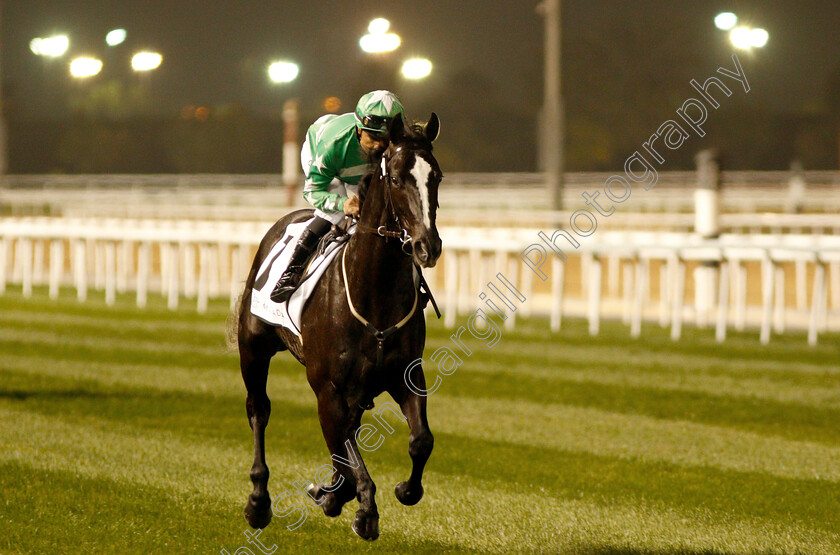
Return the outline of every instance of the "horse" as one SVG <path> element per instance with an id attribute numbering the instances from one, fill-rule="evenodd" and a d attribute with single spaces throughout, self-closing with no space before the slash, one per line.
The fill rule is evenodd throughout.
<path id="1" fill-rule="evenodd" d="M 308 382 L 316 397 L 319 421 L 333 461 L 350 460 L 359 464 L 334 467 L 330 486 L 309 484 L 307 491 L 329 517 L 339 516 L 343 506 L 355 496 L 360 504 L 351 528 L 363 539 L 374 540 L 379 536 L 379 517 L 374 497 L 376 488 L 364 464 L 356 442 L 362 414 L 373 406 L 373 398 L 387 391 L 400 408 L 409 426 L 409 454 L 413 464 L 409 479 L 396 485 L 395 495 L 403 505 L 414 505 L 423 497 L 422 474 L 435 442 L 426 415 L 426 397 L 417 393 L 426 389 L 422 368 L 418 363 L 425 345 L 425 316 L 418 306 L 417 267 L 434 267 L 443 247 L 435 223 L 442 172 L 432 153 L 432 142 L 439 133 L 439 119 L 434 112 L 426 123 L 406 124 L 399 115 L 389 125 L 391 143 L 359 185 L 361 208 L 357 229 L 320 280 L 302 312 L 300 336 L 260 320 L 250 313 L 251 292 L 260 266 L 288 225 L 311 218 L 312 209 L 292 212 L 275 223 L 262 239 L 247 279 L 239 308 L 237 337 L 241 371 L 247 391 L 246 410 L 254 441 L 254 461 L 249 475 L 254 486 L 245 506 L 245 519 L 255 530 L 267 526 L 272 516 L 268 487 L 269 471 L 265 459 L 265 430 L 272 408 L 266 389 L 270 358 L 286 348 L 305 368 Z M 411 388 L 403 375 L 411 365 Z"/>

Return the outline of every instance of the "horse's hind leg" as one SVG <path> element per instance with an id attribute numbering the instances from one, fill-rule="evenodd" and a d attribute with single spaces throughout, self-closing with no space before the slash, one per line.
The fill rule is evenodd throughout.
<path id="1" fill-rule="evenodd" d="M 265 459 L 265 430 L 270 416 L 271 406 L 266 390 L 267 375 L 271 356 L 253 354 L 240 340 L 240 365 L 247 392 L 246 406 L 249 423 L 253 431 L 254 439 L 254 460 L 250 473 L 254 488 L 245 507 L 245 518 L 253 528 L 265 528 L 271 520 L 271 500 L 267 487 L 269 472 Z"/>
<path id="2" fill-rule="evenodd" d="M 398 483 L 395 489 L 395 495 L 400 502 L 405 505 L 413 505 L 419 502 L 423 495 L 422 476 L 425 465 L 433 449 L 434 439 L 429 427 L 426 414 L 426 397 L 418 395 L 403 384 L 393 397 L 400 405 L 402 411 L 406 417 L 410 429 L 409 446 L 409 453 L 412 460 L 412 471 L 408 481 Z M 425 388 L 425 382 L 421 375 L 420 380 L 413 378 L 416 383 L 420 382 L 419 387 Z"/>
<path id="3" fill-rule="evenodd" d="M 355 432 L 359 428 L 363 409 L 356 407 L 350 408 L 341 396 L 331 391 L 327 392 L 321 391 L 318 395 L 318 404 L 319 418 L 325 439 L 338 473 L 348 482 L 343 484 L 334 492 L 326 494 L 325 513 L 332 517 L 340 513 L 341 507 L 355 495 L 359 499 L 360 507 L 356 514 L 352 527 L 355 533 L 365 540 L 376 540 L 379 535 L 379 517 L 375 499 L 375 486 L 360 455 L 355 439 Z M 346 487 L 350 484 L 355 484 L 355 488 Z M 340 478 L 336 476 L 335 485 Z"/>

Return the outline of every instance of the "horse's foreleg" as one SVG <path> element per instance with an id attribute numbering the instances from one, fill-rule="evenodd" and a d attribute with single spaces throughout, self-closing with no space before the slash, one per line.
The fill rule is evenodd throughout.
<path id="1" fill-rule="evenodd" d="M 352 467 L 356 482 L 356 489 L 360 507 L 357 511 L 355 519 L 352 525 L 354 532 L 362 538 L 371 541 L 377 539 L 379 535 L 379 517 L 375 499 L 376 486 L 369 474 L 355 440 L 355 434 L 359 427 L 363 409 L 356 408 L 351 418 L 354 425 L 347 439 L 349 449 L 348 458 L 355 463 Z"/>
<path id="2" fill-rule="evenodd" d="M 246 402 L 246 407 L 249 423 L 253 431 L 254 441 L 254 460 L 250 473 L 250 478 L 254 485 L 254 490 L 249 496 L 245 509 L 245 518 L 253 528 L 265 528 L 271 520 L 271 500 L 267 487 L 269 472 L 265 459 L 265 431 L 271 411 L 271 405 L 266 392 L 266 384 L 270 357 L 259 357 L 244 351 L 240 353 L 241 370 L 248 394 Z"/>
<path id="3" fill-rule="evenodd" d="M 351 528 L 361 537 L 367 540 L 376 540 L 379 535 L 378 523 L 379 517 L 375 501 L 375 486 L 365 466 L 355 441 L 355 432 L 360 424 L 362 410 L 357 408 L 351 410 L 344 399 L 335 392 L 321 392 L 318 396 L 319 419 L 326 442 L 332 456 L 333 465 L 337 470 L 331 487 L 335 487 L 340 479 L 344 478 L 345 482 L 335 490 L 325 494 L 324 512 L 329 516 L 335 516 L 339 514 L 343 505 L 355 495 L 361 504 Z"/>
<path id="4" fill-rule="evenodd" d="M 425 465 L 433 450 L 434 440 L 428 424 L 426 412 L 426 397 L 418 395 L 404 386 L 394 397 L 406 417 L 410 429 L 409 444 L 409 453 L 412 460 L 412 471 L 408 481 L 400 482 L 395 488 L 395 495 L 400 502 L 405 505 L 413 505 L 419 502 L 423 495 L 422 476 Z M 421 387 L 425 389 L 425 381 L 420 370 L 420 376 L 416 376 L 412 379 Z"/>
<path id="5" fill-rule="evenodd" d="M 328 448 L 331 454 L 344 458 L 346 454 L 343 442 L 346 435 L 348 409 L 346 403 L 333 392 L 322 392 L 317 395 L 319 419 L 324 437 Z M 320 503 L 325 515 L 332 517 L 339 516 L 344 505 L 356 496 L 355 478 L 349 468 L 336 462 L 336 457 L 332 457 L 331 462 L 335 470 L 330 487 L 318 486 L 312 486 L 309 493 Z"/>

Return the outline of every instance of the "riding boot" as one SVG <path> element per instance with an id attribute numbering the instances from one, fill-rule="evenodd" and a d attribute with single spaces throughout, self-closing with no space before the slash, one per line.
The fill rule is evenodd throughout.
<path id="1" fill-rule="evenodd" d="M 319 241 L 331 229 L 331 222 L 317 217 L 303 232 L 295 247 L 286 270 L 277 283 L 270 296 L 271 301 L 279 303 L 287 301 L 298 286 L 304 270 Z"/>

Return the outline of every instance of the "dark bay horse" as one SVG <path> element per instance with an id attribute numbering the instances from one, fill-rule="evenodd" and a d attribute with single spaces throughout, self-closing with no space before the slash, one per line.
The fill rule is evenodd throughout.
<path id="1" fill-rule="evenodd" d="M 360 504 L 352 528 L 361 537 L 372 541 L 379 536 L 375 488 L 355 441 L 364 410 L 372 407 L 375 396 L 387 391 L 400 406 L 410 428 L 409 451 L 413 467 L 409 479 L 396 485 L 395 496 L 405 505 L 414 505 L 423 497 L 422 472 L 434 446 L 426 415 L 426 399 L 410 389 L 403 378 L 407 367 L 422 356 L 425 342 L 425 318 L 419 305 L 413 266 L 433 267 L 441 253 L 441 241 L 435 224 L 441 171 L 432 153 L 432 143 L 439 131 L 439 120 L 434 113 L 426 124 L 406 125 L 399 116 L 390 125 L 391 142 L 371 174 L 366 176 L 360 188 L 362 207 L 357 230 L 323 276 L 303 311 L 300 341 L 292 332 L 261 321 L 250 313 L 251 291 L 261 264 L 289 224 L 310 219 L 313 210 L 296 211 L 279 220 L 263 238 L 248 277 L 239 310 L 238 337 L 241 371 L 247 390 L 246 408 L 254 439 L 254 460 L 250 475 L 254 488 L 245 507 L 246 520 L 254 528 L 264 528 L 272 518 L 271 501 L 267 486 L 269 472 L 265 460 L 264 432 L 272 409 L 265 390 L 271 357 L 286 348 L 306 367 L 307 380 L 315 394 L 322 431 L 333 460 L 356 460 L 359 464 L 334 467 L 331 485 L 310 486 L 309 492 L 328 516 L 338 516 L 344 504 L 356 497 Z M 413 367 L 411 384 L 426 389 L 422 368 Z"/>

